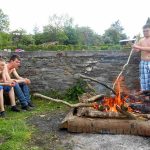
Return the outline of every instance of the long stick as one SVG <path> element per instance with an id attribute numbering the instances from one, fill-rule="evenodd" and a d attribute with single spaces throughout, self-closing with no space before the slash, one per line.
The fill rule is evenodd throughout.
<path id="1" fill-rule="evenodd" d="M 89 79 L 90 80 L 98 83 L 102 85 L 108 89 L 111 90 L 116 96 L 116 92 L 113 90 L 115 89 L 113 89 L 107 85 L 101 82 L 100 82 L 97 80 L 93 78 L 80 74 L 79 75 L 79 76 L 85 79 Z"/>
<path id="2" fill-rule="evenodd" d="M 117 82 L 125 69 L 125 68 L 128 64 L 130 60 L 131 56 L 133 52 L 133 48 L 130 52 L 128 59 L 126 63 L 123 67 L 121 71 L 117 77 L 113 85 L 113 89 L 114 89 Z"/>
<path id="3" fill-rule="evenodd" d="M 128 59 L 126 63 L 123 67 L 121 71 L 117 77 L 113 85 L 113 89 L 114 89 L 117 82 L 125 69 L 126 66 L 128 65 L 133 52 L 133 49 L 131 49 Z M 138 37 L 135 42 L 136 44 L 138 40 Z"/>
<path id="4" fill-rule="evenodd" d="M 43 95 L 38 93 L 35 93 L 32 95 L 40 98 L 43 98 L 54 102 L 61 103 L 62 103 L 72 108 L 81 107 L 92 107 L 93 105 L 93 103 L 82 103 L 72 104 L 65 101 L 64 100 L 56 99 L 46 96 Z M 91 102 L 98 98 L 102 97 L 104 95 L 97 95 L 87 100 L 89 102 Z"/>

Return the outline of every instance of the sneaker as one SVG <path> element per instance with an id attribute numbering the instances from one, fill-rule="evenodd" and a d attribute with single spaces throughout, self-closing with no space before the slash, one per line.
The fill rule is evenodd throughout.
<path id="1" fill-rule="evenodd" d="M 0 113 L 0 117 L 4 118 L 5 116 L 5 111 L 1 111 Z"/>
<path id="2" fill-rule="evenodd" d="M 32 109 L 28 106 L 22 106 L 22 110 L 25 111 L 30 111 Z"/>
<path id="3" fill-rule="evenodd" d="M 35 107 L 32 102 L 28 102 L 28 106 L 31 107 Z"/>
<path id="4" fill-rule="evenodd" d="M 20 112 L 20 110 L 15 106 L 17 105 L 11 107 L 11 111 L 16 112 Z"/>

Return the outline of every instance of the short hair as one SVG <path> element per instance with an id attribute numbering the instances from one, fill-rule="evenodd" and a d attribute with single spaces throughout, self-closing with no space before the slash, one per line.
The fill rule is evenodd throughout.
<path id="1" fill-rule="evenodd" d="M 10 57 L 9 61 L 15 61 L 15 59 L 21 60 L 19 55 L 14 54 Z"/>
<path id="2" fill-rule="evenodd" d="M 143 29 L 150 28 L 150 24 L 145 24 L 143 27 Z"/>

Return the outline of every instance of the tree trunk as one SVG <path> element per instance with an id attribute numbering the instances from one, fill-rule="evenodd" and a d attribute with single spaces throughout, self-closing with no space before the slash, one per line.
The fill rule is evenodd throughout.
<path id="1" fill-rule="evenodd" d="M 66 129 L 70 132 L 83 133 L 92 133 L 111 134 L 126 134 L 133 135 L 146 136 L 150 136 L 150 121 L 131 120 L 123 119 L 107 119 L 93 118 L 95 119 L 84 117 L 80 117 L 73 115 L 73 109 L 69 114 L 62 122 L 60 125 L 60 129 Z"/>

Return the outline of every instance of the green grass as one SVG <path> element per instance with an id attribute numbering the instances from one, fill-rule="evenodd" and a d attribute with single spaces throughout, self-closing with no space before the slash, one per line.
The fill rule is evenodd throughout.
<path id="1" fill-rule="evenodd" d="M 51 111 L 65 109 L 67 107 L 62 104 L 51 102 L 47 100 L 37 98 L 33 98 L 33 102 L 36 106 L 36 108 L 34 110 L 25 112 L 21 111 L 20 113 L 11 112 L 9 106 L 5 107 L 6 111 L 6 117 L 4 118 L 0 118 L 0 150 L 39 150 L 41 149 L 35 146 L 30 148 L 29 148 L 28 144 L 31 139 L 32 141 L 32 136 L 36 129 L 35 127 L 27 124 L 27 119 L 33 116 L 45 114 L 50 112 Z M 85 83 L 80 78 L 74 86 L 68 89 L 65 93 L 61 93 L 58 91 L 53 90 L 46 94 L 45 92 L 45 95 L 49 95 L 51 97 L 60 99 L 64 99 L 71 103 L 76 103 L 77 97 L 83 93 L 84 93 Z"/>
<path id="2" fill-rule="evenodd" d="M 44 114 L 53 110 L 57 110 L 64 109 L 65 107 L 64 105 L 58 104 L 45 100 L 34 98 L 33 101 L 35 105 L 36 103 L 36 107 L 34 110 L 26 112 L 15 113 L 10 111 L 8 106 L 4 108 L 6 108 L 6 117 L 4 118 L 0 118 L 0 150 L 20 150 L 29 149 L 27 146 L 28 141 L 31 140 L 32 135 L 35 130 L 34 126 L 28 125 L 26 121 L 27 119 L 33 116 L 41 114 Z M 37 147 L 31 147 L 30 150 L 41 150 Z"/>
<path id="3" fill-rule="evenodd" d="M 28 126 L 26 124 L 24 120 L 22 119 L 10 119 L 8 120 L 2 120 L 0 121 L 1 126 L 0 131 L 0 136 L 3 140 L 3 144 L 0 145 L 0 149 L 6 150 L 11 149 L 18 150 L 16 149 L 21 149 L 23 144 L 25 143 L 23 142 L 25 142 L 31 138 L 31 133 Z"/>

